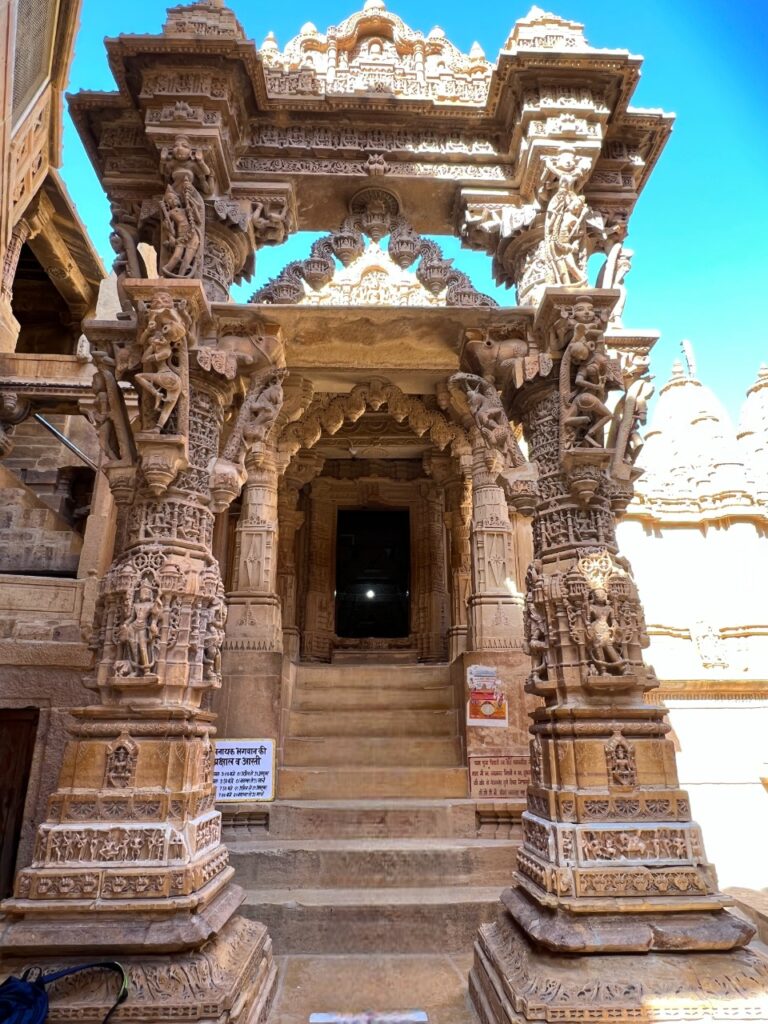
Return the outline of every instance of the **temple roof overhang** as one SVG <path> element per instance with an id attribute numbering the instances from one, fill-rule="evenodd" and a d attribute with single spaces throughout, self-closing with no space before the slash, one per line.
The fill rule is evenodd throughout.
<path id="1" fill-rule="evenodd" d="M 482 188 L 504 203 L 533 200 L 544 157 L 566 143 L 590 158 L 593 173 L 584 190 L 588 199 L 629 214 L 671 130 L 672 117 L 657 110 L 636 110 L 628 105 L 640 73 L 641 58 L 624 51 L 590 48 L 579 25 L 535 9 L 515 25 L 494 64 L 476 47 L 464 55 L 437 29 L 425 35 L 410 28 L 378 0 L 369 0 L 362 10 L 322 33 L 307 24 L 282 52 L 270 37 L 259 50 L 246 36 L 232 12 L 212 2 L 172 8 L 161 35 L 125 35 L 106 41 L 118 93 L 81 93 L 70 98 L 72 114 L 95 167 L 109 194 L 129 187 L 148 196 L 160 188 L 158 152 L 180 129 L 208 148 L 219 181 L 245 193 L 254 181 L 290 182 L 295 196 L 298 229 L 324 230 L 336 225 L 351 195 L 371 176 L 409 193 L 409 214 L 416 229 L 452 233 L 462 215 L 461 189 Z"/>

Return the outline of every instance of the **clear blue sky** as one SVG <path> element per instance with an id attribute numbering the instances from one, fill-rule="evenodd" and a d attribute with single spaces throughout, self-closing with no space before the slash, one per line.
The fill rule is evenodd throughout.
<path id="1" fill-rule="evenodd" d="M 658 384 L 666 379 L 682 338 L 692 339 L 701 380 L 714 388 L 734 418 L 762 360 L 768 362 L 768 329 L 765 312 L 768 229 L 768 134 L 764 122 L 768 92 L 768 2 L 764 0 L 646 0 L 626 4 L 615 0 L 541 0 L 541 6 L 583 23 L 592 46 L 628 49 L 645 57 L 644 73 L 633 100 L 634 106 L 659 107 L 677 114 L 676 128 L 634 213 L 628 244 L 636 253 L 628 281 L 629 296 L 624 319 L 626 326 L 661 330 L 652 365 Z M 161 0 L 133 0 L 129 4 L 84 0 L 69 90 L 114 88 L 103 45 L 105 35 L 160 32 L 167 5 Z M 527 13 L 530 4 L 501 5 L 495 0 L 442 0 L 433 4 L 415 0 L 388 0 L 388 6 L 414 28 L 426 32 L 438 23 L 452 42 L 465 52 L 476 39 L 493 61 L 515 20 Z M 309 20 L 322 31 L 362 7 L 362 0 L 296 0 L 276 7 L 248 0 L 229 0 L 248 33 L 260 45 L 268 30 L 274 30 L 281 48 Z M 63 176 L 106 266 L 111 266 L 108 206 L 73 127 L 66 115 Z M 471 275 L 476 285 L 504 304 L 514 303 L 514 292 L 495 289 L 490 278 L 490 258 L 461 250 L 456 240 L 445 240 L 444 249 Z M 241 301 L 289 260 L 307 254 L 308 239 L 298 235 L 279 249 L 264 250 L 257 256 L 257 279 L 236 295 Z"/>

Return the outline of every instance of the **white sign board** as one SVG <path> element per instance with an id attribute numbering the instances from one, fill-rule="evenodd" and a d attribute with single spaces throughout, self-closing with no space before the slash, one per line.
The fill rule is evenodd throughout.
<path id="1" fill-rule="evenodd" d="M 218 802 L 272 801 L 275 795 L 275 739 L 223 739 L 215 741 L 214 781 Z"/>

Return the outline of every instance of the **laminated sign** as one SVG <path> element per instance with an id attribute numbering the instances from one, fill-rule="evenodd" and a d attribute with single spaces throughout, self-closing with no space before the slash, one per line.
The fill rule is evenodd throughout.
<path id="1" fill-rule="evenodd" d="M 272 801 L 275 795 L 275 739 L 224 739 L 215 741 L 214 781 L 218 802 Z"/>
<path id="2" fill-rule="evenodd" d="M 467 707 L 467 722 L 468 726 L 506 727 L 508 723 L 508 705 L 506 697 L 499 682 L 495 668 L 473 664 L 468 670 L 469 697 Z"/>

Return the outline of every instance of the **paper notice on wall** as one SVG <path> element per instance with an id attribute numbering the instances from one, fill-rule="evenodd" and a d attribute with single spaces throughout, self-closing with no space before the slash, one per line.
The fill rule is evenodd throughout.
<path id="1" fill-rule="evenodd" d="M 214 781 L 218 802 L 235 802 L 272 801 L 275 795 L 275 740 L 270 738 L 260 739 L 224 739 L 215 741 Z"/>
<path id="2" fill-rule="evenodd" d="M 485 727 L 506 727 L 508 723 L 508 704 L 499 681 L 495 668 L 481 665 L 471 665 L 467 671 L 467 679 L 469 690 L 469 698 L 467 704 L 467 725 Z"/>

